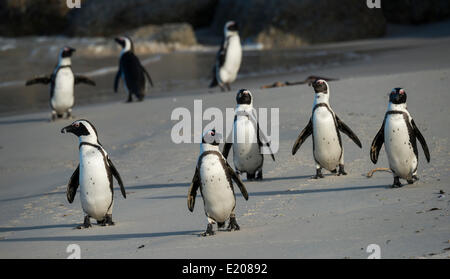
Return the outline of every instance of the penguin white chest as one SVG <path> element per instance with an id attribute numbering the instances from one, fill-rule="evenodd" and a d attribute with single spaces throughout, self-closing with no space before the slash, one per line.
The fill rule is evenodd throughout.
<path id="1" fill-rule="evenodd" d="M 236 78 L 241 65 L 242 55 L 242 49 L 240 40 L 240 36 L 234 35 L 230 37 L 226 54 L 225 61 L 219 72 L 221 82 L 225 83 L 229 83 L 233 82 Z"/>
<path id="2" fill-rule="evenodd" d="M 210 154 L 203 157 L 200 168 L 201 186 L 201 191 L 204 202 L 206 215 L 217 222 L 223 222 L 227 220 L 235 206 L 235 200 L 234 193 L 229 182 L 225 171 L 218 155 Z"/>
<path id="3" fill-rule="evenodd" d="M 83 145 L 80 150 L 80 196 L 82 207 L 85 213 L 98 220 L 102 220 L 112 205 L 113 198 L 111 189 L 110 188 L 110 182 L 102 153 L 97 148 L 89 146 Z"/>
<path id="4" fill-rule="evenodd" d="M 258 143 L 258 139 L 257 128 L 255 123 L 249 120 L 248 116 L 238 116 L 234 124 L 234 132 L 233 155 L 233 160 L 235 168 L 243 172 L 254 173 L 262 164 L 263 160 L 263 156 L 260 152 L 260 149 Z"/>
<path id="5" fill-rule="evenodd" d="M 411 179 L 413 174 L 417 167 L 418 161 L 411 143 L 406 122 L 402 114 L 391 114 L 386 117 L 384 132 L 385 151 L 386 151 L 388 158 L 390 167 L 394 172 L 398 176 L 405 179 Z"/>
<path id="6" fill-rule="evenodd" d="M 334 170 L 339 164 L 341 157 L 342 153 L 342 149 L 339 142 L 338 132 L 336 126 L 333 114 L 325 107 L 318 107 L 314 112 L 312 122 L 313 120 L 313 129 L 314 151 L 314 157 L 317 162 L 324 168 L 330 171 Z"/>
<path id="7" fill-rule="evenodd" d="M 62 68 L 57 72 L 54 83 L 53 96 L 51 102 L 53 109 L 59 113 L 63 113 L 65 112 L 74 105 L 74 76 L 72 70 L 69 68 Z"/>

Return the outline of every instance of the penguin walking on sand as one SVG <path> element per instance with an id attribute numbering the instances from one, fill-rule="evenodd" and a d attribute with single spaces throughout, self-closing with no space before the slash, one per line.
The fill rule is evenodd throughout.
<path id="1" fill-rule="evenodd" d="M 226 160 L 220 152 L 219 147 L 218 135 L 214 130 L 210 130 L 203 136 L 196 168 L 188 193 L 187 203 L 189 211 L 193 212 L 194 208 L 196 195 L 199 188 L 203 199 L 205 213 L 207 217 L 208 223 L 206 231 L 202 234 L 203 236 L 214 235 L 213 224 L 217 223 L 219 228 L 225 227 L 225 221 L 229 219 L 228 231 L 239 230 L 240 228 L 236 221 L 235 211 L 236 201 L 232 180 L 236 183 L 245 199 L 248 200 L 248 193 L 243 183 L 239 177 L 229 165 Z"/>
<path id="2" fill-rule="evenodd" d="M 50 83 L 50 106 L 52 110 L 52 122 L 58 118 L 62 118 L 66 113 L 66 118 L 72 118 L 72 108 L 74 104 L 74 84 L 83 83 L 94 86 L 96 85 L 94 81 L 84 76 L 73 74 L 71 66 L 71 56 L 76 50 L 70 47 L 63 47 L 59 54 L 58 63 L 53 72 L 50 76 L 43 76 L 34 78 L 26 82 L 26 86 L 32 85 L 37 83 L 48 84 Z"/>
<path id="3" fill-rule="evenodd" d="M 134 53 L 134 46 L 132 40 L 128 37 L 125 36 L 116 38 L 115 40 L 122 48 L 119 60 L 119 68 L 117 73 L 115 77 L 114 86 L 114 92 L 117 92 L 118 87 L 121 77 L 124 83 L 124 87 L 128 93 L 128 97 L 127 102 L 132 102 L 132 95 L 135 95 L 139 102 L 144 100 L 146 89 L 146 77 L 153 88 L 153 83 L 151 77 L 147 71 L 141 63 L 139 59 Z"/>
<path id="4" fill-rule="evenodd" d="M 216 56 L 216 60 L 213 69 L 213 79 L 209 86 L 211 88 L 219 85 L 222 91 L 227 90 L 231 92 L 230 83 L 234 82 L 237 76 L 238 72 L 240 68 L 242 57 L 242 49 L 239 35 L 238 31 L 238 27 L 237 23 L 233 21 L 230 21 L 225 24 L 223 42 L 222 40 L 221 47 Z"/>
<path id="5" fill-rule="evenodd" d="M 263 134 L 259 128 L 259 124 L 256 118 L 256 112 L 253 106 L 253 98 L 251 92 L 245 88 L 238 91 L 236 98 L 237 105 L 235 111 L 235 115 L 233 129 L 233 143 L 225 143 L 222 153 L 226 159 L 232 146 L 233 148 L 233 160 L 236 172 L 239 174 L 246 172 L 247 176 L 247 180 L 260 180 L 264 179 L 262 169 L 264 158 L 263 154 L 261 152 L 261 147 L 265 144 L 270 149 L 270 143 L 268 143 Z M 272 151 L 271 156 L 275 162 L 275 158 Z M 262 142 L 261 138 L 263 138 L 265 143 Z"/>
<path id="6" fill-rule="evenodd" d="M 331 108 L 329 102 L 330 93 L 328 84 L 325 80 L 319 79 L 312 83 L 315 93 L 315 98 L 312 111 L 312 115 L 306 127 L 301 132 L 293 146 L 292 151 L 292 156 L 296 153 L 308 136 L 312 135 L 313 141 L 313 154 L 316 165 L 316 175 L 313 177 L 316 179 L 324 177 L 321 170 L 324 168 L 333 173 L 337 173 L 337 168 L 339 166 L 338 175 L 347 175 L 344 168 L 344 153 L 340 131 L 344 133 L 348 136 L 361 148 L 362 146 L 360 141 L 350 128 L 339 118 Z"/>
<path id="7" fill-rule="evenodd" d="M 94 126 L 88 120 L 78 120 L 61 130 L 62 133 L 74 133 L 79 139 L 79 164 L 77 168 L 70 178 L 67 188 L 67 200 L 72 204 L 79 185 L 80 187 L 80 197 L 82 208 L 85 214 L 83 225 L 76 227 L 80 229 L 91 227 L 90 218 L 96 219 L 98 224 L 105 226 L 114 225 L 112 218 L 112 210 L 114 197 L 113 186 L 113 175 L 119 183 L 123 197 L 126 198 L 126 192 L 120 175 L 107 153 L 98 140 L 98 135 Z"/>
<path id="8" fill-rule="evenodd" d="M 384 142 L 385 150 L 387 154 L 390 168 L 394 176 L 394 181 L 392 187 L 401 187 L 400 178 L 407 180 L 408 184 L 412 184 L 418 179 L 417 175 L 418 159 L 418 151 L 416 139 L 418 139 L 423 149 L 427 162 L 430 162 L 430 153 L 425 139 L 416 125 L 407 109 L 406 101 L 407 97 L 406 91 L 402 88 L 394 88 L 389 95 L 389 102 L 387 111 L 385 115 L 383 123 L 380 129 L 374 139 L 371 146 L 370 155 L 371 160 L 375 165 L 378 159 L 379 153 Z"/>

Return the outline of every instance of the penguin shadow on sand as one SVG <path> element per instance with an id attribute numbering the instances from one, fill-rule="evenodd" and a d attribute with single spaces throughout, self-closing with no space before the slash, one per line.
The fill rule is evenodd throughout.
<path id="1" fill-rule="evenodd" d="M 130 239 L 140 239 L 147 238 L 164 237 L 175 236 L 190 235 L 194 235 L 198 234 L 198 230 L 187 230 L 183 231 L 172 231 L 164 232 L 142 233 L 133 233 L 115 234 L 111 234 L 81 235 L 59 236 L 39 236 L 35 237 L 15 238 L 9 238 L 0 240 L 0 242 L 30 242 L 53 241 L 60 241 L 64 242 L 79 241 L 112 241 Z"/>
<path id="2" fill-rule="evenodd" d="M 24 119 L 18 119 L 6 120 L 0 121 L 0 125 L 6 125 L 23 124 L 28 123 L 45 122 L 52 122 L 48 119 L 50 118 L 28 118 Z"/>

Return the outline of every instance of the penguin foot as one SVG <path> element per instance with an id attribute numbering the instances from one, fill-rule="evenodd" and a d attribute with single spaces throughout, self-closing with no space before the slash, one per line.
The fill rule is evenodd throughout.
<path id="1" fill-rule="evenodd" d="M 229 225 L 228 226 L 227 230 L 230 231 L 235 231 L 240 230 L 240 226 L 238 225 L 235 217 L 230 217 Z"/>
<path id="2" fill-rule="evenodd" d="M 255 180 L 255 174 L 253 173 L 254 174 L 247 173 L 247 179 L 248 181 L 252 181 Z"/>
<path id="3" fill-rule="evenodd" d="M 106 215 L 104 219 L 100 221 L 97 221 L 98 224 L 102 226 L 112 226 L 116 224 L 112 221 L 112 215 Z"/>
<path id="4" fill-rule="evenodd" d="M 333 174 L 337 174 L 337 169 L 335 169 L 330 172 Z"/>
<path id="5" fill-rule="evenodd" d="M 407 180 L 408 184 L 412 184 L 420 179 L 416 176 L 418 175 L 413 175 L 412 178 L 413 179 Z"/>
<path id="6" fill-rule="evenodd" d="M 347 175 L 347 172 L 345 172 L 344 167 L 345 166 L 340 164 L 339 167 L 339 171 L 338 175 Z"/>
<path id="7" fill-rule="evenodd" d="M 72 112 L 72 111 L 73 110 L 69 109 L 66 114 L 66 119 L 73 119 Z"/>
<path id="8" fill-rule="evenodd" d="M 85 216 L 83 224 L 77 226 L 76 229 L 84 229 L 92 227 L 91 223 L 90 222 L 90 218 L 89 216 Z"/>
<path id="9" fill-rule="evenodd" d="M 257 174 L 256 176 L 256 180 L 258 181 L 262 181 L 263 179 L 263 174 L 261 169 Z"/>
<path id="10" fill-rule="evenodd" d="M 400 182 L 400 181 L 399 177 L 394 177 L 394 182 L 392 186 L 390 187 L 393 188 L 398 188 L 402 186 Z"/>
<path id="11" fill-rule="evenodd" d="M 227 83 L 226 85 L 227 91 L 231 91 L 231 88 L 229 84 Z"/>
<path id="12" fill-rule="evenodd" d="M 218 222 L 217 224 L 219 229 L 223 228 L 225 226 L 225 222 Z"/>
<path id="13" fill-rule="evenodd" d="M 316 171 L 316 175 L 312 177 L 315 179 L 324 178 L 324 176 L 321 171 L 321 169 L 317 169 Z"/>
<path id="14" fill-rule="evenodd" d="M 200 235 L 205 237 L 206 236 L 216 235 L 215 234 L 215 232 L 213 230 L 213 225 L 210 223 L 208 223 L 207 228 L 205 232 Z"/>

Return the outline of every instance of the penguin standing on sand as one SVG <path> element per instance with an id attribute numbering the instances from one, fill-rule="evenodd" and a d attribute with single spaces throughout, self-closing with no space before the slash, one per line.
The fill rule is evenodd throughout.
<path id="1" fill-rule="evenodd" d="M 230 83 L 234 82 L 236 78 L 241 64 L 242 56 L 242 49 L 239 35 L 238 30 L 238 25 L 234 21 L 230 21 L 225 24 L 224 31 L 224 35 L 220 50 L 218 51 L 215 64 L 213 68 L 213 79 L 209 87 L 211 88 L 219 85 L 222 91 L 225 91 L 225 87 L 229 91 L 231 92 Z"/>
<path id="2" fill-rule="evenodd" d="M 76 50 L 70 47 L 65 47 L 61 49 L 59 56 L 58 63 L 53 72 L 50 76 L 45 76 L 37 77 L 26 82 L 26 86 L 32 85 L 37 83 L 50 84 L 50 106 L 52 110 L 52 122 L 57 118 L 62 118 L 65 112 L 66 114 L 66 118 L 71 118 L 72 110 L 74 103 L 74 85 L 81 83 L 85 83 L 89 85 L 96 86 L 95 82 L 86 77 L 78 75 L 74 75 L 71 68 L 71 56 Z"/>
<path id="3" fill-rule="evenodd" d="M 151 78 L 149 74 L 143 66 L 138 58 L 134 53 L 134 48 L 132 40 L 128 37 L 119 37 L 114 40 L 122 47 L 119 62 L 119 69 L 116 75 L 114 83 L 114 92 L 117 92 L 118 86 L 121 78 L 123 79 L 125 88 L 128 93 L 128 97 L 127 102 L 132 102 L 132 95 L 135 95 L 139 102 L 143 100 L 145 96 L 146 86 L 146 77 L 153 88 L 153 83 Z"/>
<path id="4" fill-rule="evenodd" d="M 307 126 L 301 132 L 293 146 L 292 151 L 292 155 L 294 155 L 308 136 L 312 135 L 313 141 L 313 154 L 316 165 L 316 175 L 313 177 L 317 179 L 324 177 L 321 171 L 322 167 L 334 173 L 337 173 L 337 167 L 339 167 L 338 175 L 346 175 L 344 168 L 344 152 L 341 137 L 339 130 L 348 136 L 361 148 L 362 146 L 360 141 L 350 128 L 337 116 L 331 108 L 329 102 L 329 95 L 330 95 L 328 83 L 324 80 L 319 79 L 312 83 L 315 93 L 315 98 L 313 106 L 312 115 Z"/>
<path id="5" fill-rule="evenodd" d="M 235 169 L 238 174 L 245 172 L 247 175 L 247 180 L 254 180 L 256 175 L 256 180 L 262 180 L 263 176 L 262 169 L 264 158 L 263 154 L 261 154 L 261 148 L 263 144 L 261 140 L 264 136 L 259 128 L 259 124 L 256 119 L 255 112 L 253 105 L 253 98 L 251 92 L 245 88 L 238 91 L 236 98 L 237 104 L 235 111 L 235 115 L 233 129 L 233 143 L 225 143 L 222 154 L 226 159 L 232 146 L 233 148 L 233 158 Z M 264 144 L 270 148 L 270 145 L 266 140 Z M 271 154 L 273 160 L 275 161 L 275 156 Z"/>
<path id="6" fill-rule="evenodd" d="M 229 165 L 220 152 L 219 148 L 219 144 L 215 130 L 209 130 L 203 137 L 198 160 L 194 176 L 188 192 L 188 197 L 187 201 L 188 209 L 192 212 L 194 208 L 197 191 L 200 188 L 204 204 L 204 208 L 208 221 L 207 230 L 201 235 L 206 236 L 215 234 L 213 230 L 213 224 L 217 223 L 219 228 L 224 227 L 225 221 L 229 219 L 228 231 L 241 229 L 236 221 L 235 212 L 235 208 L 236 202 L 232 180 L 236 183 L 245 199 L 248 200 L 248 193 L 243 183 L 239 177 Z"/>
<path id="7" fill-rule="evenodd" d="M 98 140 L 98 135 L 94 126 L 88 120 L 78 120 L 61 130 L 62 133 L 74 133 L 79 139 L 79 164 L 69 181 L 67 188 L 67 200 L 72 204 L 79 185 L 80 187 L 80 197 L 81 203 L 85 216 L 83 224 L 77 227 L 79 229 L 91 227 L 90 218 L 96 219 L 98 224 L 103 226 L 114 225 L 112 218 L 113 196 L 113 175 L 119 183 L 123 197 L 126 198 L 126 193 L 119 173 L 106 152 Z"/>
<path id="8" fill-rule="evenodd" d="M 389 95 L 389 100 L 388 109 L 381 127 L 374 139 L 371 146 L 370 155 L 371 160 L 375 165 L 378 159 L 379 153 L 384 142 L 385 150 L 387 154 L 390 168 L 394 176 L 394 181 L 392 187 L 401 187 L 400 178 L 407 180 L 408 184 L 412 184 L 418 179 L 417 175 L 418 159 L 418 151 L 416 139 L 418 139 L 423 149 L 427 162 L 430 162 L 430 153 L 425 139 L 419 130 L 407 109 L 406 101 L 407 97 L 405 90 L 401 88 L 394 88 Z"/>

